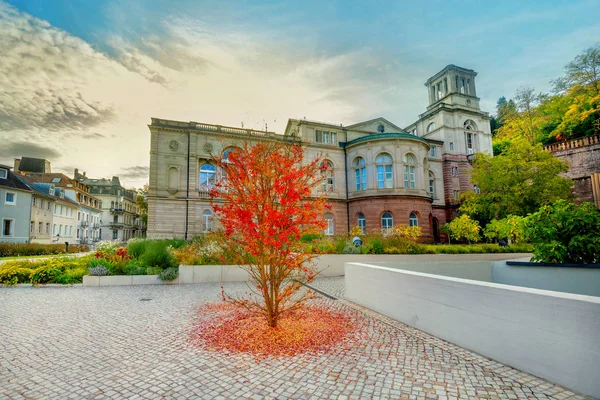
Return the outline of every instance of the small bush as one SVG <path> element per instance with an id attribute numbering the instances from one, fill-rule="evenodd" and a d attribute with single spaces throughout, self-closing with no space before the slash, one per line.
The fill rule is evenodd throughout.
<path id="1" fill-rule="evenodd" d="M 157 241 L 153 242 L 149 242 L 145 252 L 142 257 L 144 265 L 152 267 L 159 267 L 163 269 L 174 268 L 178 266 L 177 261 L 169 249 L 165 245 L 162 241 Z"/>
<path id="2" fill-rule="evenodd" d="M 179 270 L 178 268 L 170 267 L 171 268 L 167 268 L 160 272 L 158 278 L 163 281 L 171 281 L 177 278 L 179 274 Z"/>
<path id="3" fill-rule="evenodd" d="M 127 275 L 145 275 L 146 273 L 146 269 L 147 269 L 140 260 L 133 259 L 132 258 L 124 269 L 124 274 Z"/>
<path id="4" fill-rule="evenodd" d="M 158 267 L 147 267 L 146 270 L 146 275 L 159 275 L 163 270 L 162 268 Z"/>
<path id="5" fill-rule="evenodd" d="M 5 267 L 1 264 L 0 266 L 5 268 L 0 269 L 0 284 L 12 285 L 20 283 L 29 283 L 31 274 L 34 271 L 30 268 L 27 268 L 19 266 L 11 266 Z"/>
<path id="6" fill-rule="evenodd" d="M 65 253 L 65 244 L 48 244 L 26 243 L 12 243 L 0 242 L 0 257 L 10 257 L 29 256 L 46 255 L 61 254 Z M 81 245 L 69 245 L 69 253 L 85 252 L 89 251 L 89 246 Z"/>
<path id="7" fill-rule="evenodd" d="M 149 241 L 144 239 L 133 239 L 128 242 L 127 249 L 129 254 L 134 258 L 140 258 L 144 253 L 146 249 L 147 245 Z"/>
<path id="8" fill-rule="evenodd" d="M 355 246 L 351 243 L 346 243 L 345 247 L 343 249 L 342 253 L 345 254 L 361 254 L 361 250 L 360 248 Z"/>
<path id="9" fill-rule="evenodd" d="M 308 243 L 310 243 L 321 237 L 321 235 L 315 234 L 306 234 L 302 236 L 300 240 L 303 242 Z"/>
<path id="10" fill-rule="evenodd" d="M 30 280 L 33 285 L 38 284 L 55 283 L 57 278 L 63 273 L 65 269 L 54 265 L 45 265 L 39 267 L 32 271 L 30 276 Z"/>
<path id="11" fill-rule="evenodd" d="M 89 268 L 89 275 L 94 276 L 105 276 L 109 275 L 109 271 L 107 268 L 100 266 L 96 266 L 98 267 L 93 267 Z"/>
<path id="12" fill-rule="evenodd" d="M 370 241 L 371 248 L 370 250 L 370 254 L 384 254 L 384 244 L 383 240 L 378 238 L 375 238 Z"/>
<path id="13" fill-rule="evenodd" d="M 335 254 L 343 254 L 346 244 L 346 238 L 342 237 L 336 237 L 334 241 L 334 248 Z"/>

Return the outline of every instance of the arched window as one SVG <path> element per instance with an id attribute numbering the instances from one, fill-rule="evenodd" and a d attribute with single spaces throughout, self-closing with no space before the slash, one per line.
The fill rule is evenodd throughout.
<path id="1" fill-rule="evenodd" d="M 388 153 L 382 153 L 376 158 L 377 168 L 377 188 L 392 188 L 393 186 L 392 158 Z"/>
<path id="2" fill-rule="evenodd" d="M 429 189 L 430 195 L 432 199 L 435 199 L 435 177 L 433 173 L 434 172 L 429 171 Z"/>
<path id="3" fill-rule="evenodd" d="M 414 189 L 415 187 L 415 157 L 411 154 L 406 154 L 404 157 L 404 187 Z"/>
<path id="4" fill-rule="evenodd" d="M 388 212 L 384 212 L 381 218 L 381 222 L 382 230 L 385 231 L 392 228 L 393 226 L 393 217 L 391 213 Z"/>
<path id="5" fill-rule="evenodd" d="M 213 215 L 211 210 L 207 209 L 205 209 L 202 214 L 203 228 L 203 232 L 208 232 L 212 231 L 212 219 Z"/>
<path id="6" fill-rule="evenodd" d="M 358 215 L 357 224 L 361 229 L 362 230 L 362 234 L 365 234 L 366 232 L 366 220 L 364 214 L 360 213 Z"/>
<path id="7" fill-rule="evenodd" d="M 200 190 L 209 190 L 213 186 L 215 182 L 216 168 L 212 164 L 206 163 L 201 166 L 200 171 Z"/>
<path id="8" fill-rule="evenodd" d="M 321 173 L 323 178 L 322 185 L 322 190 L 326 192 L 334 192 L 334 170 L 333 163 L 327 160 L 326 160 L 321 163 L 322 168 Z"/>
<path id="9" fill-rule="evenodd" d="M 464 129 L 466 130 L 470 130 L 474 131 L 477 130 L 477 126 L 474 121 L 473 121 L 469 119 L 464 122 Z"/>
<path id="10" fill-rule="evenodd" d="M 357 157 L 354 162 L 355 170 L 356 190 L 366 190 L 367 186 L 367 182 L 366 167 L 365 159 L 362 157 Z"/>
<path id="11" fill-rule="evenodd" d="M 325 220 L 327 224 L 327 226 L 324 232 L 324 234 L 330 236 L 334 235 L 334 222 L 333 215 L 331 214 L 326 214 L 325 216 Z"/>
<path id="12" fill-rule="evenodd" d="M 409 219 L 409 224 L 411 227 L 414 226 L 418 226 L 418 216 L 414 212 L 410 214 Z"/>
<path id="13" fill-rule="evenodd" d="M 435 122 L 431 122 L 430 125 L 429 123 L 426 129 L 427 134 L 428 133 L 436 129 L 436 125 Z"/>

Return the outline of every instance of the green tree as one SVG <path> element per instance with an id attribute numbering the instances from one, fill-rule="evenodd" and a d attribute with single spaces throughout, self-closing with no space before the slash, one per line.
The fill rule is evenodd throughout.
<path id="1" fill-rule="evenodd" d="M 565 75 L 553 81 L 555 92 L 561 92 L 566 91 L 578 85 L 579 90 L 590 91 L 595 95 L 600 95 L 600 43 L 599 43 L 585 50 L 572 61 L 565 66 Z"/>
<path id="2" fill-rule="evenodd" d="M 514 99 L 504 105 L 503 106 L 502 126 L 498 130 L 498 137 L 511 140 L 522 137 L 526 139 L 533 144 L 539 141 L 540 134 L 546 118 L 539 110 L 538 106 L 544 98 L 543 95 L 535 93 L 535 88 L 525 86 L 517 89 Z"/>
<path id="3" fill-rule="evenodd" d="M 484 227 L 484 235 L 487 239 L 496 240 L 507 239 L 509 244 L 513 242 L 518 242 L 522 240 L 525 229 L 525 217 L 511 215 L 500 220 L 494 219 Z"/>
<path id="4" fill-rule="evenodd" d="M 563 200 L 559 200 L 550 205 L 541 207 L 538 211 L 527 218 L 526 229 L 526 240 L 534 245 L 533 259 L 536 261 L 562 263 L 582 263 L 587 264 L 600 263 L 600 213 L 592 203 L 584 203 L 579 206 Z"/>
<path id="5" fill-rule="evenodd" d="M 484 154 L 478 154 L 471 171 L 471 181 L 481 189 L 479 194 L 468 192 L 461 197 L 460 211 L 483 222 L 503 218 L 509 215 L 515 215 L 524 216 L 535 211 L 542 205 L 550 204 L 556 200 L 570 198 L 571 180 L 559 176 L 568 170 L 568 164 L 542 149 L 540 144 L 534 146 L 524 139 L 516 139 L 509 144 L 499 156 L 494 157 Z"/>
<path id="6" fill-rule="evenodd" d="M 140 213 L 140 217 L 143 224 L 147 226 L 148 214 L 148 204 L 147 200 L 148 192 L 148 184 L 145 184 L 142 188 L 137 190 L 137 194 L 136 203 L 138 205 Z"/>
<path id="7" fill-rule="evenodd" d="M 480 237 L 479 233 L 480 231 L 480 226 L 478 221 L 472 220 L 467 214 L 462 214 L 462 215 L 452 220 L 451 222 L 446 224 L 442 227 L 444 231 L 448 232 L 451 238 L 458 241 L 462 240 L 466 240 L 470 243 L 479 241 Z"/>

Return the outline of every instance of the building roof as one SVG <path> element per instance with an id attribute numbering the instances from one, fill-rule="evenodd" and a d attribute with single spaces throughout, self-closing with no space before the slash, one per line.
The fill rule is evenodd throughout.
<path id="1" fill-rule="evenodd" d="M 414 140 L 422 142 L 428 144 L 426 140 L 420 137 L 411 134 L 405 133 L 383 133 L 379 134 L 374 134 L 366 136 L 361 137 L 350 141 L 342 145 L 345 147 L 359 143 L 373 140 L 390 139 L 403 139 Z"/>
<path id="2" fill-rule="evenodd" d="M 46 160 L 37 158 L 29 157 L 22 157 L 19 166 L 19 170 L 22 171 L 33 172 L 37 172 L 41 173 L 46 172 Z"/>
<path id="3" fill-rule="evenodd" d="M 36 196 L 44 197 L 45 198 L 50 200 L 55 201 L 55 200 L 54 196 L 49 196 L 47 188 L 44 192 L 37 184 L 34 183 L 29 185 L 29 186 L 32 190 Z"/>
<path id="4" fill-rule="evenodd" d="M 15 189 L 25 191 L 31 191 L 31 188 L 16 175 L 7 167 L 7 179 L 0 178 L 0 187 Z"/>

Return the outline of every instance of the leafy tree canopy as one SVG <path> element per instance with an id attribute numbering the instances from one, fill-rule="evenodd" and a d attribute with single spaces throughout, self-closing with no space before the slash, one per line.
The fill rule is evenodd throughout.
<path id="1" fill-rule="evenodd" d="M 600 133 L 600 43 L 585 50 L 572 61 L 565 66 L 565 75 L 552 81 L 554 88 L 554 94 L 536 93 L 534 88 L 528 87 L 519 87 L 512 99 L 508 100 L 503 96 L 497 101 L 497 114 L 494 121 L 493 133 L 496 140 L 512 140 L 516 138 L 526 138 L 531 144 L 540 143 L 547 144 L 557 141 L 580 137 L 589 136 Z"/>
<path id="2" fill-rule="evenodd" d="M 559 175 L 568 170 L 568 164 L 542 149 L 541 144 L 533 145 L 524 139 L 515 139 L 496 157 L 484 154 L 478 154 L 471 171 L 471 181 L 479 186 L 481 193 L 465 193 L 461 199 L 460 211 L 486 223 L 492 219 L 500 219 L 510 215 L 524 216 L 537 210 L 540 206 L 549 204 L 556 200 L 569 198 L 572 181 Z"/>

